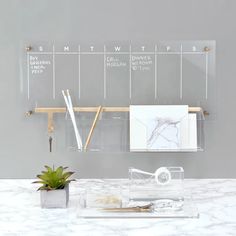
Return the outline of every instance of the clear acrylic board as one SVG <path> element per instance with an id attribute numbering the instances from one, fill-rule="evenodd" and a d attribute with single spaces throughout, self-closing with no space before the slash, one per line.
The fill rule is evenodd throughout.
<path id="1" fill-rule="evenodd" d="M 24 72 L 24 85 L 23 92 L 26 98 L 36 106 L 62 105 L 61 89 L 70 89 L 75 98 L 77 103 L 81 106 L 95 106 L 99 105 L 114 106 L 127 106 L 131 104 L 187 104 L 191 106 L 201 105 L 211 113 L 216 113 L 214 104 L 216 80 L 215 82 L 215 41 L 162 41 L 154 43 L 141 43 L 121 42 L 108 42 L 103 44 L 89 43 L 84 44 L 76 43 L 34 43 L 26 53 L 23 53 L 22 68 Z"/>

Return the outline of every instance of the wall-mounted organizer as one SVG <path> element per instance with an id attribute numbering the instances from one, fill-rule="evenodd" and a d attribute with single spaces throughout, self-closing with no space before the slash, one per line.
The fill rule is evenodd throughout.
<path id="1" fill-rule="evenodd" d="M 48 117 L 48 132 L 52 133 L 57 127 L 53 127 L 53 116 L 57 113 L 62 114 L 62 120 L 67 123 L 66 140 L 68 147 L 74 149 L 75 145 L 75 140 L 71 123 L 69 119 L 64 119 L 66 110 L 61 91 L 68 88 L 73 98 L 74 108 L 77 122 L 84 146 L 85 151 L 130 151 L 129 114 L 129 105 L 189 105 L 189 112 L 197 113 L 197 148 L 176 149 L 175 151 L 190 151 L 203 150 L 204 144 L 203 121 L 206 114 L 213 118 L 216 112 L 215 105 L 215 89 L 216 85 L 215 76 L 215 41 L 205 41 L 162 41 L 150 43 L 110 42 L 105 44 L 91 43 L 67 43 L 63 44 L 41 43 L 27 43 L 23 54 L 22 69 L 24 73 L 22 85 L 22 92 L 24 100 L 27 105 L 28 115 L 35 113 L 45 113 Z M 144 149 L 139 151 L 148 151 Z M 162 151 L 171 151 L 167 149 Z"/>
<path id="2" fill-rule="evenodd" d="M 129 107 L 102 107 L 101 110 L 100 117 L 95 124 L 91 138 L 88 143 L 89 134 L 95 120 L 95 112 L 80 112 L 77 118 L 78 128 L 80 132 L 84 146 L 84 151 L 94 151 L 117 152 L 130 152 L 128 151 L 137 152 L 169 152 L 174 151 L 183 152 L 202 151 L 204 148 L 204 114 L 201 108 L 197 107 L 189 107 L 189 113 L 196 114 L 196 123 L 197 127 L 196 144 L 194 147 L 185 147 L 183 148 L 179 147 L 174 149 L 168 148 L 156 149 L 140 148 L 133 150 L 130 145 L 131 136 L 130 131 L 130 122 Z M 66 135 L 67 145 L 71 150 L 76 150 L 76 141 L 71 121 L 70 119 L 67 119 L 67 131 Z M 97 107 L 92 108 L 86 108 L 94 111 L 99 109 Z M 82 108 L 74 108 L 77 110 L 82 110 Z"/>

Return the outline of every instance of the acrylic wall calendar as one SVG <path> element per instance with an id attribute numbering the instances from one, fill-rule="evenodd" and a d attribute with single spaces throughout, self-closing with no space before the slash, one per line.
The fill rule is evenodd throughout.
<path id="1" fill-rule="evenodd" d="M 216 112 L 215 105 L 216 98 L 215 93 L 216 89 L 215 68 L 215 41 L 203 40 L 205 41 L 171 41 L 143 42 L 130 42 L 126 41 L 97 43 L 75 43 L 70 42 L 62 43 L 25 43 L 22 61 L 22 70 L 23 74 L 22 89 L 23 97 L 28 109 L 44 107 L 66 107 L 62 95 L 62 90 L 69 89 L 73 99 L 74 107 L 121 107 L 126 108 L 132 105 L 189 105 L 189 107 L 200 107 L 210 113 L 212 118 Z M 125 114 L 116 112 L 105 116 L 103 111 L 90 144 L 90 150 L 108 149 L 110 152 L 119 146 L 118 150 L 130 150 L 129 143 L 129 117 Z M 81 132 L 85 134 L 83 142 L 88 140 L 87 135 L 92 124 L 94 114 L 77 115 L 77 119 L 85 121 L 79 124 Z M 119 124 L 117 138 L 112 138 L 104 134 L 104 130 L 114 128 L 114 123 Z M 202 121 L 202 114 L 194 118 Z M 114 143 L 108 145 L 104 144 L 104 140 Z M 202 138 L 198 138 L 198 146 Z M 123 131 L 120 126 L 125 127 Z"/>
<path id="2" fill-rule="evenodd" d="M 23 91 L 25 99 L 29 102 L 29 106 L 58 106 L 63 105 L 63 99 L 61 93 L 61 89 L 70 89 L 71 93 L 74 97 L 76 103 L 82 106 L 94 106 L 98 105 L 113 106 L 124 106 L 132 104 L 187 104 L 191 106 L 200 106 L 214 114 L 215 84 L 215 41 L 159 41 L 152 43 L 111 42 L 102 44 L 94 43 L 89 44 L 77 43 L 65 43 L 61 44 L 55 43 L 27 43 L 29 51 L 24 51 L 23 64 L 22 68 L 24 72 Z"/>

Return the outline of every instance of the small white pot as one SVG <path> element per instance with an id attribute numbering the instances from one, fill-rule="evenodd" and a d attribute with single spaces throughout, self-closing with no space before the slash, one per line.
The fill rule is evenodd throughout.
<path id="1" fill-rule="evenodd" d="M 69 198 L 69 185 L 66 185 L 64 189 L 52 190 L 40 190 L 40 194 L 41 206 L 43 208 L 66 208 L 68 204 Z"/>

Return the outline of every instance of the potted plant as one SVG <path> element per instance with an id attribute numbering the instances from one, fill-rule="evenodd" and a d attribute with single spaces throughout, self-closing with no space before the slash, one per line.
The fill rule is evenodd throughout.
<path id="1" fill-rule="evenodd" d="M 46 171 L 41 171 L 43 172 L 36 177 L 41 180 L 39 180 L 32 182 L 34 183 L 41 184 L 43 185 L 38 188 L 38 192 L 40 189 L 41 207 L 44 208 L 66 208 L 68 204 L 69 198 L 69 184 L 71 181 L 75 181 L 75 179 L 69 179 L 69 177 L 75 172 L 68 172 L 64 171 L 69 167 L 65 167 L 59 166 L 59 167 L 55 169 L 45 165 Z"/>

